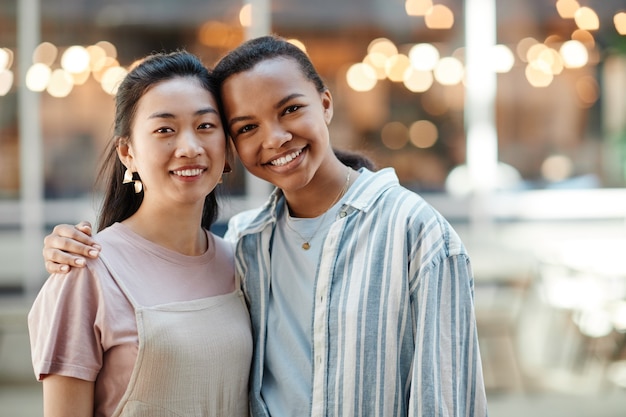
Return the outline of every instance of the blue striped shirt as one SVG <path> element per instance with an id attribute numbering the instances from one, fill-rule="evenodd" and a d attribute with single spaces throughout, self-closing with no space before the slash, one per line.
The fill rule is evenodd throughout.
<path id="1" fill-rule="evenodd" d="M 313 369 L 311 416 L 487 416 L 487 408 L 473 306 L 473 280 L 469 258 L 461 241 L 448 222 L 420 196 L 402 187 L 392 169 L 388 168 L 375 173 L 362 169 L 360 174 L 367 177 L 350 188 L 338 215 L 327 234 L 317 268 L 311 330 Z M 261 394 L 271 268 L 270 251 L 273 234 L 277 219 L 277 203 L 282 197 L 280 190 L 276 190 L 263 207 L 236 215 L 230 220 L 227 238 L 236 241 L 236 265 L 249 305 L 255 341 L 255 350 L 250 379 L 251 388 L 250 397 L 252 416 L 269 416 Z"/>

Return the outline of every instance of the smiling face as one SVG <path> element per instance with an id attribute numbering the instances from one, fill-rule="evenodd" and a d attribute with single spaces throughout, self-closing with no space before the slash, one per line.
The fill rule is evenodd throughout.
<path id="1" fill-rule="evenodd" d="M 309 184 L 322 164 L 332 152 L 329 140 L 328 124 L 333 115 L 332 98 L 328 91 L 318 92 L 313 82 L 305 77 L 296 61 L 289 58 L 278 57 L 261 61 L 249 70 L 237 73 L 227 78 L 222 85 L 222 97 L 229 131 L 242 164 L 254 175 L 271 183 L 287 191 L 297 190 Z"/>
<path id="2" fill-rule="evenodd" d="M 120 160 L 133 172 L 138 172 L 144 185 L 144 198 L 142 204 L 196 204 L 202 206 L 205 198 L 214 188 L 220 179 L 223 170 L 225 158 L 225 138 L 216 102 L 211 93 L 202 87 L 197 79 L 190 77 L 177 77 L 157 83 L 147 90 L 138 102 L 132 125 L 131 139 L 121 139 L 118 149 Z"/>

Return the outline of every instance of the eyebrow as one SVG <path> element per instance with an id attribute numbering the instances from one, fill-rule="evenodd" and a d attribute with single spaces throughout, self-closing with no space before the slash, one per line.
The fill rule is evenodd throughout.
<path id="1" fill-rule="evenodd" d="M 285 97 L 277 102 L 274 106 L 275 109 L 279 109 L 292 99 L 304 96 L 304 94 L 298 93 L 294 93 Z M 230 119 L 228 124 L 229 128 L 231 128 L 233 124 L 237 123 L 238 122 L 252 119 L 252 116 L 239 116 Z"/>
<path id="2" fill-rule="evenodd" d="M 157 112 L 152 114 L 147 118 L 150 119 L 157 119 L 161 118 L 166 119 L 173 119 L 176 117 L 174 114 L 166 112 Z M 212 108 L 213 107 L 209 107 L 207 108 L 203 108 L 198 110 L 193 114 L 196 116 L 213 113 L 214 114 L 219 115 L 216 109 Z"/>

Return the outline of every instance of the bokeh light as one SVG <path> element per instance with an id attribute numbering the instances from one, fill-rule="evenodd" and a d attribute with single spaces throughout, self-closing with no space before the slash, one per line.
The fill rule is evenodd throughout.
<path id="1" fill-rule="evenodd" d="M 2 71 L 9 68 L 9 54 L 6 49 L 2 48 L 0 48 L 0 71 Z"/>
<path id="2" fill-rule="evenodd" d="M 561 47 L 559 51 L 563 59 L 563 62 L 566 68 L 578 68 L 582 67 L 587 64 L 589 58 L 587 48 L 580 42 L 575 40 L 571 40 L 564 43 Z"/>
<path id="3" fill-rule="evenodd" d="M 575 22 L 579 29 L 586 30 L 595 30 L 599 29 L 599 18 L 595 11 L 588 7 L 581 7 L 576 11 L 574 16 Z"/>
<path id="4" fill-rule="evenodd" d="M 396 46 L 389 39 L 385 38 L 376 38 L 369 43 L 367 50 L 369 54 L 375 53 L 379 53 L 388 58 L 398 54 L 398 50 Z"/>
<path id="5" fill-rule="evenodd" d="M 436 4 L 431 7 L 427 12 L 424 17 L 426 26 L 430 29 L 450 29 L 454 24 L 454 16 L 452 11 L 446 6 L 442 4 Z"/>
<path id="6" fill-rule="evenodd" d="M 411 124 L 409 128 L 409 134 L 410 142 L 415 146 L 419 148 L 428 148 L 433 146 L 436 142 L 438 138 L 438 130 L 435 124 L 430 121 L 426 120 L 418 120 Z"/>
<path id="7" fill-rule="evenodd" d="M 385 70 L 387 76 L 391 81 L 396 82 L 402 82 L 404 79 L 404 75 L 407 69 L 411 67 L 411 63 L 409 57 L 403 54 L 396 54 L 388 59 L 386 63 Z"/>
<path id="8" fill-rule="evenodd" d="M 239 18 L 240 24 L 244 27 L 251 27 L 252 23 L 252 5 L 250 4 L 245 4 L 241 9 L 239 13 Z"/>
<path id="9" fill-rule="evenodd" d="M 125 68 L 118 66 L 112 66 L 107 69 L 102 75 L 101 84 L 102 89 L 107 93 L 111 95 L 115 95 L 119 86 L 121 82 L 128 72 Z"/>
<path id="10" fill-rule="evenodd" d="M 61 59 L 61 67 L 66 71 L 70 73 L 74 73 L 78 74 L 83 72 L 89 68 L 90 59 L 90 55 L 86 48 L 79 46 L 75 45 L 70 47 L 63 52 Z"/>
<path id="11" fill-rule="evenodd" d="M 620 35 L 626 35 L 626 12 L 620 12 L 616 14 L 615 14 L 613 19 L 616 30 Z"/>
<path id="12" fill-rule="evenodd" d="M 423 92 L 428 90 L 432 86 L 434 79 L 431 71 L 423 71 L 417 70 L 411 67 L 405 72 L 403 82 L 405 86 L 409 91 L 416 92 Z"/>
<path id="13" fill-rule="evenodd" d="M 32 90 L 30 91 L 40 92 L 45 90 L 48 84 L 52 72 L 49 66 L 42 63 L 35 63 L 27 70 L 25 82 L 28 89 Z"/>
<path id="14" fill-rule="evenodd" d="M 579 3 L 575 0 L 559 0 L 556 2 L 556 6 L 559 16 L 565 19 L 573 19 L 576 12 L 580 7 Z"/>
<path id="15" fill-rule="evenodd" d="M 397 150 L 401 149 L 406 145 L 409 140 L 409 132 L 407 127 L 402 123 L 397 121 L 393 121 L 388 123 L 384 125 L 381 131 L 381 139 L 383 144 L 389 149 L 393 150 Z"/>
<path id="16" fill-rule="evenodd" d="M 515 63 L 515 57 L 513 53 L 510 48 L 505 45 L 500 44 L 493 46 L 492 53 L 493 57 L 491 61 L 493 65 L 493 70 L 499 73 L 508 73 L 512 68 Z"/>
<path id="17" fill-rule="evenodd" d="M 412 67 L 421 71 L 429 71 L 434 69 L 440 57 L 439 51 L 437 49 L 434 45 L 426 43 L 419 43 L 411 47 L 408 54 Z"/>
<path id="18" fill-rule="evenodd" d="M 32 56 L 32 60 L 34 64 L 40 63 L 50 67 L 56 59 L 58 52 L 58 48 L 50 42 L 41 42 L 35 49 Z"/>
<path id="19" fill-rule="evenodd" d="M 365 57 L 362 62 L 372 67 L 375 71 L 377 79 L 381 80 L 386 78 L 385 66 L 387 59 L 387 57 L 381 53 L 375 52 L 373 53 L 368 53 Z"/>
<path id="20" fill-rule="evenodd" d="M 454 85 L 460 83 L 464 76 L 464 69 L 462 63 L 458 59 L 451 57 L 444 57 L 439 61 L 434 70 L 434 77 L 441 85 Z"/>
<path id="21" fill-rule="evenodd" d="M 363 63 L 357 63 L 352 65 L 351 65 L 346 74 L 346 80 L 351 89 L 356 91 L 363 92 L 371 90 L 376 84 L 378 79 L 374 68 L 367 64 Z"/>
<path id="22" fill-rule="evenodd" d="M 422 16 L 426 15 L 429 10 L 434 6 L 431 0 L 405 0 L 405 10 L 408 16 Z"/>
<path id="23" fill-rule="evenodd" d="M 4 96 L 12 89 L 14 79 L 14 75 L 12 71 L 7 69 L 3 69 L 5 70 L 0 70 L 0 96 Z"/>
<path id="24" fill-rule="evenodd" d="M 554 182 L 562 181 L 570 177 L 573 171 L 573 163 L 569 157 L 562 155 L 553 155 L 546 158 L 541 165 L 541 171 L 542 175 L 547 181 Z"/>
<path id="25" fill-rule="evenodd" d="M 58 68 L 53 71 L 50 78 L 46 91 L 53 97 L 62 98 L 67 96 L 72 90 L 74 85 L 72 77 L 70 73 L 64 69 Z"/>

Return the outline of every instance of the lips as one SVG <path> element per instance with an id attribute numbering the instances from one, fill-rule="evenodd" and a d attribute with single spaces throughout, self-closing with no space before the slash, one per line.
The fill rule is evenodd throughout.
<path id="1" fill-rule="evenodd" d="M 277 167 L 283 166 L 287 164 L 296 158 L 302 153 L 302 148 L 291 153 L 276 159 L 270 161 L 269 164 L 270 164 Z"/>

